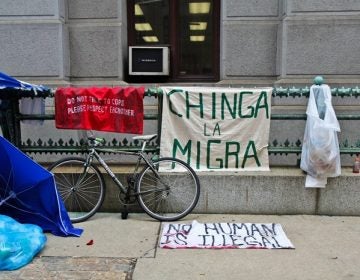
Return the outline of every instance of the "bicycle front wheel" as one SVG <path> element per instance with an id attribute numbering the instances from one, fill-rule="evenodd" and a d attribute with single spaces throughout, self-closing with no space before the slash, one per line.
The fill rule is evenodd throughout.
<path id="1" fill-rule="evenodd" d="M 102 205 L 105 195 L 105 185 L 103 177 L 99 170 L 95 165 L 91 165 L 85 168 L 86 161 L 83 158 L 69 157 L 60 160 L 51 165 L 48 170 L 53 173 L 57 190 L 63 201 L 70 218 L 73 223 L 82 222 L 93 216 Z"/>
<path id="2" fill-rule="evenodd" d="M 160 221 L 174 221 L 183 218 L 193 210 L 199 200 L 200 190 L 200 183 L 198 177 L 193 169 L 189 165 L 182 161 L 175 158 L 161 158 L 153 162 L 153 166 L 146 166 L 139 175 L 137 182 L 137 186 L 138 202 L 145 212 L 152 217 Z"/>

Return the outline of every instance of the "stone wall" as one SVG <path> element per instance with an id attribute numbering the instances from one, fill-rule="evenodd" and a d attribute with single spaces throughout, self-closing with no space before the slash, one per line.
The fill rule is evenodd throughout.
<path id="1" fill-rule="evenodd" d="M 257 85 L 292 84 L 296 83 L 310 84 L 314 75 L 325 75 L 328 81 L 335 84 L 356 84 L 360 76 L 359 50 L 360 40 L 360 2 L 356 0 L 329 0 L 321 1 L 299 0 L 223 0 L 221 6 L 221 28 L 220 83 L 245 84 Z M 126 0 L 1 0 L 0 5 L 0 29 L 2 54 L 0 58 L 1 69 L 11 75 L 50 84 L 76 83 L 85 84 L 117 84 L 123 82 L 126 68 L 127 46 Z"/>
<path id="2" fill-rule="evenodd" d="M 2 0 L 0 4 L 0 34 L 2 38 L 0 45 L 2 52 L 0 59 L 1 71 L 20 78 L 53 86 L 79 82 L 103 84 L 120 84 L 123 80 L 124 64 L 123 59 L 127 52 L 126 11 L 125 1 L 115 0 Z"/>
<path id="3" fill-rule="evenodd" d="M 38 79 L 45 82 L 50 79 L 61 80 L 65 80 L 69 76 L 68 65 L 68 50 L 66 49 L 67 33 L 67 29 L 65 25 L 65 8 L 62 0 L 2 0 L 0 3 L 0 33 L 1 39 L 0 44 L 1 54 L 0 59 L 1 71 L 20 78 Z"/>
<path id="4" fill-rule="evenodd" d="M 221 29 L 222 38 L 221 41 L 221 56 L 222 76 L 224 80 L 249 79 L 258 80 L 260 84 L 264 82 L 271 84 L 277 75 L 277 67 L 276 63 L 277 59 L 278 31 L 281 20 L 281 6 L 279 0 L 259 1 L 248 1 L 244 0 L 238 1 L 233 0 L 223 1 Z M 238 81 L 242 83 L 245 81 Z M 257 83 L 255 81 L 250 83 Z"/>
<path id="5" fill-rule="evenodd" d="M 68 18 L 67 23 L 69 26 L 70 74 L 73 80 L 95 80 L 102 83 L 118 83 L 123 80 L 124 70 L 124 63 L 123 58 L 127 52 L 126 11 L 126 1 L 112 0 L 68 0 Z"/>
<path id="6" fill-rule="evenodd" d="M 300 0 L 221 0 L 220 67 L 221 78 L 217 85 L 224 86 L 310 86 L 315 75 L 323 75 L 330 86 L 358 86 L 360 77 L 360 0 L 326 0 L 322 1 Z M 44 84 L 54 87 L 68 85 L 104 85 L 109 86 L 126 84 L 123 74 L 126 70 L 127 44 L 126 0 L 0 0 L 0 7 L 0 63 L 2 71 L 23 80 Z M 272 121 L 270 141 L 278 140 L 281 144 L 287 140 L 292 143 L 302 139 L 305 121 Z M 305 113 L 307 98 L 275 98 L 272 104 L 273 113 Z M 358 112 L 360 106 L 358 98 L 343 98 L 334 98 L 334 105 L 337 112 Z M 347 122 L 341 125 L 345 134 L 340 136 L 340 142 L 347 140 L 354 142 L 360 138 L 357 131 L 353 129 L 354 122 Z M 46 122 L 46 129 L 42 128 L 38 135 L 43 139 L 57 133 L 52 123 Z M 155 133 L 157 124 L 152 120 L 151 125 L 146 125 L 147 133 Z M 146 110 L 156 109 L 156 102 L 152 99 L 146 102 Z M 32 129 L 23 125 L 22 129 L 24 138 L 32 134 Z M 77 132 L 66 132 L 61 135 L 66 138 L 76 138 Z M 275 156 L 271 158 L 275 164 L 284 163 L 283 159 Z M 53 107 L 52 100 L 47 100 L 47 110 L 52 113 Z M 296 163 L 298 157 L 289 156 L 291 164 Z"/>
<path id="7" fill-rule="evenodd" d="M 299 0 L 273 0 L 241 1 L 229 0 L 223 2 L 222 20 L 221 61 L 223 80 L 238 80 L 231 83 L 274 83 L 278 85 L 299 83 L 304 84 L 310 84 L 314 75 L 324 75 L 329 83 L 338 84 L 357 84 L 360 76 L 360 60 L 359 56 L 360 36 L 359 30 L 360 26 L 360 2 L 355 0 L 349 1 L 343 0 L 339 1 L 331 0 L 321 1 Z"/>

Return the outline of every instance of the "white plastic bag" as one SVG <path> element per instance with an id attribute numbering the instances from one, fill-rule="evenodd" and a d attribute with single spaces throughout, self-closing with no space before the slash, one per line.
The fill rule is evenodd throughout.
<path id="1" fill-rule="evenodd" d="M 308 187 L 324 187 L 325 178 L 339 176 L 341 172 L 340 158 L 340 154 L 337 133 L 341 130 L 334 110 L 331 103 L 331 92 L 329 86 L 325 85 L 313 85 L 310 89 L 310 94 L 306 114 L 307 112 L 307 118 L 301 157 L 301 169 L 307 172 L 308 175 L 314 178 L 318 178 L 321 183 L 320 186 L 316 186 L 313 180 L 307 180 L 312 182 L 311 186 Z"/>

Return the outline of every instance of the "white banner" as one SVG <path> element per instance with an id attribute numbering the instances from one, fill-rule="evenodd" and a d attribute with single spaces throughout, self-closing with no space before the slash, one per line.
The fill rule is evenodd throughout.
<path id="1" fill-rule="evenodd" d="M 237 249 L 288 249 L 295 248 L 284 232 L 280 224 L 270 223 L 265 224 L 259 223 L 199 223 L 193 220 L 192 224 L 165 224 L 163 228 L 161 238 L 159 242 L 160 247 L 173 249 L 178 248 L 187 248 L 228 249 L 232 248 Z"/>
<path id="2" fill-rule="evenodd" d="M 271 96 L 272 88 L 231 88 L 189 87 L 161 87 L 164 94 L 162 116 L 162 122 L 160 152 L 161 156 L 167 156 L 179 158 L 190 164 L 196 171 L 269 171 L 268 148 L 271 108 Z"/>

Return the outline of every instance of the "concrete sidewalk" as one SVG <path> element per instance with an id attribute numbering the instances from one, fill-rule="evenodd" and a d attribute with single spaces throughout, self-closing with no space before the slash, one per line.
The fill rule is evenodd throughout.
<path id="1" fill-rule="evenodd" d="M 231 215 L 191 214 L 180 223 L 190 223 L 193 219 L 202 222 L 266 223 L 277 223 L 281 224 L 287 236 L 294 245 L 296 249 L 266 250 L 232 249 L 172 249 L 162 249 L 157 245 L 162 224 L 143 214 L 129 214 L 128 220 L 121 220 L 120 214 L 98 213 L 92 219 L 75 225 L 84 229 L 83 235 L 79 238 L 65 238 L 47 234 L 48 240 L 46 247 L 30 264 L 21 269 L 11 272 L 0 272 L 0 279 L 133 279 L 137 280 L 182 279 L 292 279 L 324 279 L 328 280 L 351 279 L 360 279 L 360 217 L 339 217 L 296 215 L 295 216 Z M 92 240 L 92 246 L 88 244 Z"/>

